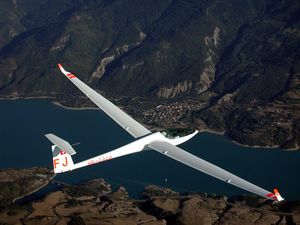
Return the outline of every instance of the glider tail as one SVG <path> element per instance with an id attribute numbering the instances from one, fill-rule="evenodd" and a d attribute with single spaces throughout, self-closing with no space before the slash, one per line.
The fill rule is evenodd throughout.
<path id="1" fill-rule="evenodd" d="M 73 169 L 74 165 L 71 155 L 70 155 L 55 145 L 53 145 L 52 148 L 53 159 L 53 163 L 54 173 L 61 173 L 69 171 Z"/>
<path id="2" fill-rule="evenodd" d="M 53 163 L 54 173 L 61 173 L 73 170 L 74 168 L 74 164 L 71 155 L 73 155 L 77 153 L 75 151 L 72 147 L 68 142 L 58 137 L 53 134 L 46 134 L 45 136 L 53 143 L 52 147 Z"/>

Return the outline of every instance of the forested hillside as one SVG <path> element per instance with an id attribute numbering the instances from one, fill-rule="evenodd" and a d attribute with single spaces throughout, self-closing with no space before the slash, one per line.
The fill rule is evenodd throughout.
<path id="1" fill-rule="evenodd" d="M 145 1 L 137 0 L 61 0 L 2 0 L 0 4 L 0 98 L 50 96 L 63 103 L 76 107 L 82 104 L 81 94 L 59 73 L 56 64 L 61 63 L 69 70 L 73 71 L 82 80 L 123 106 L 142 121 L 154 128 L 165 127 L 186 127 L 191 126 L 198 129 L 208 129 L 224 133 L 234 140 L 243 144 L 280 146 L 286 148 L 297 149 L 300 142 L 300 62 L 300 5 L 298 0 L 188 0 Z"/>

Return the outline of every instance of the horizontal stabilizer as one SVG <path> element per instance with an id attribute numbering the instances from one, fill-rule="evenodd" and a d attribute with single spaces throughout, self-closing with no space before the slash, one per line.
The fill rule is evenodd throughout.
<path id="1" fill-rule="evenodd" d="M 69 142 L 66 141 L 60 138 L 53 134 L 46 134 L 45 136 L 55 145 L 65 152 L 70 155 L 72 155 L 76 154 L 76 152 L 73 148 L 69 143 Z"/>

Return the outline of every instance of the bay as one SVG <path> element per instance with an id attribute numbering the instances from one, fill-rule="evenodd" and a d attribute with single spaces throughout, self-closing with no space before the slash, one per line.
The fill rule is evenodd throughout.
<path id="1" fill-rule="evenodd" d="M 0 100 L 0 169 L 11 168 L 27 168 L 35 166 L 44 166 L 52 168 L 51 144 L 43 135 L 47 133 L 53 133 L 71 143 L 81 142 L 74 147 L 77 153 L 73 158 L 75 163 L 116 148 L 135 140 L 100 110 L 69 110 L 52 104 L 50 100 L 37 99 L 35 100 Z M 103 178 L 115 188 L 121 185 L 125 187 L 132 197 L 138 197 L 146 185 L 155 184 L 181 192 L 203 192 L 229 195 L 243 194 L 247 192 L 190 168 L 153 151 L 146 151 L 141 153 L 119 158 L 81 169 L 59 175 L 54 179 L 69 183 L 76 183 L 95 178 Z M 276 186 L 284 197 L 290 200 L 300 199 L 300 181 L 300 152 L 289 152 L 278 149 L 242 147 L 232 142 L 223 136 L 209 133 L 202 133 L 180 146 L 190 152 L 268 190 L 272 191 Z"/>

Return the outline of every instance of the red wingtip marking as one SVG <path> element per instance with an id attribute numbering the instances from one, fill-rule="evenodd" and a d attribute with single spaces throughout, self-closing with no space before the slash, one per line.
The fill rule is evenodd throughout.
<path id="1" fill-rule="evenodd" d="M 274 199 L 272 200 L 277 200 L 277 199 L 274 193 L 270 193 L 266 195 L 268 197 Z"/>
<path id="2" fill-rule="evenodd" d="M 277 199 L 274 193 L 268 193 L 270 194 L 266 194 L 266 196 L 273 199 L 273 200 L 277 200 Z"/>
<path id="3" fill-rule="evenodd" d="M 70 73 L 66 75 L 70 78 L 76 78 L 76 76 Z"/>
<path id="4" fill-rule="evenodd" d="M 61 68 L 62 68 L 62 65 L 61 64 L 57 64 L 58 67 Z"/>

